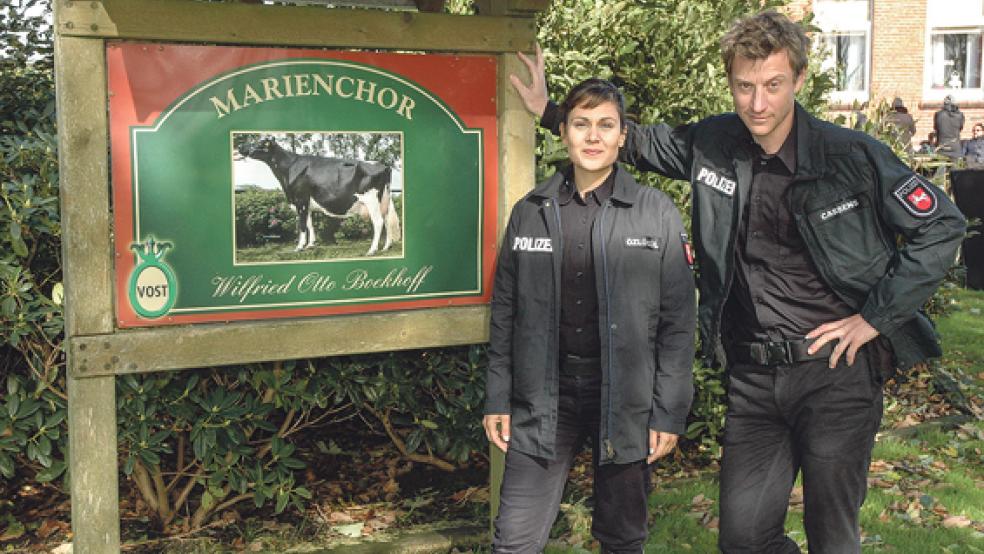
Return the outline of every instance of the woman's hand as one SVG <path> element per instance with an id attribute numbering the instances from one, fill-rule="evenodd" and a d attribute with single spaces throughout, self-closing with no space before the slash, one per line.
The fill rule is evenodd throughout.
<path id="1" fill-rule="evenodd" d="M 510 422 L 511 416 L 507 414 L 490 414 L 483 417 L 483 425 L 488 440 L 505 453 L 508 449 L 508 443 L 510 439 Z"/>
<path id="2" fill-rule="evenodd" d="M 542 116 L 548 101 L 548 95 L 545 77 L 545 64 L 542 50 L 537 42 L 535 61 L 531 60 L 521 52 L 517 52 L 517 56 L 527 67 L 532 78 L 531 85 L 527 86 L 515 75 L 510 75 L 510 80 L 516 91 L 522 99 L 527 110 L 535 117 Z"/>
<path id="3" fill-rule="evenodd" d="M 647 458 L 647 463 L 651 464 L 660 458 L 668 454 L 673 450 L 677 443 L 679 435 L 666 432 L 657 431 L 649 429 L 649 455 Z"/>

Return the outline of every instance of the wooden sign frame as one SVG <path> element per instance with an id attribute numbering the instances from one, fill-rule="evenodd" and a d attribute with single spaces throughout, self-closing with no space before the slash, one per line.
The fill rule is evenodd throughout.
<path id="1" fill-rule="evenodd" d="M 534 183 L 534 131 L 531 119 L 509 83 L 508 76 L 527 72 L 513 53 L 533 50 L 535 38 L 534 14 L 547 8 L 547 0 L 484 0 L 478 3 L 485 15 L 461 16 L 433 13 L 199 2 L 188 0 L 119 0 L 87 1 L 55 0 L 55 69 L 58 124 L 65 311 L 73 543 L 76 554 L 119 551 L 118 466 L 115 377 L 124 374 L 263 361 L 479 343 L 488 341 L 488 305 L 431 308 L 381 313 L 128 329 L 117 328 L 114 307 L 114 266 L 111 215 L 106 41 L 119 39 L 226 44 L 493 54 L 497 58 L 498 161 L 498 188 L 498 236 L 500 240 L 510 208 Z"/>

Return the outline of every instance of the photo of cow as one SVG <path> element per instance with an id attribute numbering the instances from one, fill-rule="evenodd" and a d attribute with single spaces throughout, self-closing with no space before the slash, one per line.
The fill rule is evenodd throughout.
<path id="1" fill-rule="evenodd" d="M 232 139 L 235 264 L 276 263 L 291 261 L 371 259 L 403 256 L 403 154 L 401 133 L 355 132 L 233 132 Z"/>

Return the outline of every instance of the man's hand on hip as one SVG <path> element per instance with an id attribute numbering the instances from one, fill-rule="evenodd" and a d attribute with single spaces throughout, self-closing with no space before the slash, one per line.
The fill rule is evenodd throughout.
<path id="1" fill-rule="evenodd" d="M 838 341 L 829 359 L 829 368 L 835 368 L 841 355 L 846 352 L 846 361 L 849 366 L 853 365 L 858 350 L 865 344 L 878 336 L 879 332 L 863 319 L 859 313 L 848 317 L 823 324 L 806 334 L 806 339 L 817 339 L 809 346 L 808 353 L 813 354 L 829 342 L 836 339 Z"/>
<path id="2" fill-rule="evenodd" d="M 504 452 L 508 451 L 508 443 L 510 439 L 510 422 L 511 416 L 507 414 L 490 414 L 483 417 L 483 425 L 487 438 L 491 442 Z"/>
<path id="3" fill-rule="evenodd" d="M 542 49 L 537 43 L 535 61 L 531 60 L 521 52 L 517 52 L 517 56 L 527 67 L 532 78 L 530 85 L 526 86 L 518 76 L 511 74 L 510 80 L 516 91 L 522 99 L 526 108 L 533 116 L 538 117 L 542 116 L 548 102 L 548 96 L 545 77 L 545 64 Z"/>

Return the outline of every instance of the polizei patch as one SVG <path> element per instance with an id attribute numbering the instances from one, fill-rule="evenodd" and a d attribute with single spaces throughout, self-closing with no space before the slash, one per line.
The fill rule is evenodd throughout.
<path id="1" fill-rule="evenodd" d="M 696 181 L 706 185 L 728 196 L 732 196 L 736 186 L 736 182 L 732 179 L 726 178 L 707 168 L 703 167 L 699 169 Z"/>
<path id="2" fill-rule="evenodd" d="M 856 198 L 847 200 L 831 208 L 823 210 L 820 214 L 820 219 L 824 221 L 847 212 L 857 209 L 860 205 L 860 201 Z"/>
<path id="3" fill-rule="evenodd" d="M 553 252 L 551 239 L 546 237 L 515 237 L 513 243 L 512 250 L 516 251 L 549 253 Z"/>
<path id="4" fill-rule="evenodd" d="M 896 198 L 909 212 L 918 217 L 928 217 L 936 211 L 938 202 L 934 192 L 920 177 L 914 175 L 897 188 L 893 193 Z"/>

